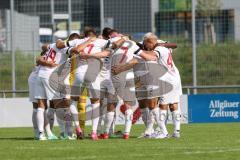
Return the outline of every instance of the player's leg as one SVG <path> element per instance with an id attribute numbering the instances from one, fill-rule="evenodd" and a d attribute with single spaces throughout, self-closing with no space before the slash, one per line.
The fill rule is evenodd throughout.
<path id="1" fill-rule="evenodd" d="M 34 94 L 35 94 L 35 98 L 37 101 L 37 106 L 36 119 L 38 130 L 38 140 L 47 140 L 46 136 L 45 138 L 44 129 L 44 113 L 45 109 L 47 106 L 47 100 L 46 100 L 47 98 L 42 81 L 42 79 L 41 77 L 37 77 L 36 80 L 36 86 Z"/>
<path id="2" fill-rule="evenodd" d="M 132 125 L 133 115 L 133 108 L 136 104 L 135 86 L 134 81 L 130 79 L 129 80 L 128 79 L 123 87 L 122 92 L 119 93 L 119 97 L 120 96 L 123 98 L 125 106 L 126 106 L 126 110 L 124 116 L 125 114 L 125 127 L 123 137 L 124 139 L 128 139 L 129 138 Z"/>
<path id="3" fill-rule="evenodd" d="M 160 108 L 159 115 L 160 115 L 158 121 L 158 126 L 161 130 L 161 132 L 158 136 L 158 138 L 166 138 L 168 135 L 168 133 L 166 125 L 167 114 L 168 106 L 170 105 L 166 104 L 160 102 L 159 107 Z"/>
<path id="4" fill-rule="evenodd" d="M 125 102 L 124 104 L 126 107 L 125 114 L 124 112 L 125 120 L 125 125 L 123 137 L 124 139 L 128 139 L 129 138 L 132 125 L 133 114 L 133 110 L 132 109 L 134 105 L 133 102 Z"/>
<path id="5" fill-rule="evenodd" d="M 54 118 L 55 113 L 55 109 L 54 106 L 53 101 L 49 101 L 50 106 L 49 106 L 47 114 L 47 116 L 49 120 L 50 125 L 50 129 L 53 130 L 54 121 L 55 117 Z"/>
<path id="6" fill-rule="evenodd" d="M 80 94 L 81 96 L 81 91 L 82 85 L 81 87 L 82 79 L 82 75 L 80 74 L 75 74 L 74 81 L 73 80 L 73 85 L 71 87 L 71 96 L 70 107 L 70 111 L 72 116 L 73 122 L 75 126 L 75 129 L 77 136 L 78 139 L 83 139 L 83 133 L 81 129 L 79 121 L 79 117 L 77 107 L 79 99 Z"/>
<path id="7" fill-rule="evenodd" d="M 180 100 L 180 95 L 182 95 L 182 88 L 181 84 L 180 75 L 175 82 L 173 91 L 170 93 L 168 97 L 167 97 L 170 104 L 169 106 L 170 110 L 172 113 L 172 118 L 174 127 L 174 131 L 172 137 L 179 138 L 180 136 L 180 123 L 181 117 Z"/>
<path id="8" fill-rule="evenodd" d="M 37 117 L 35 116 L 37 116 L 37 112 L 38 104 L 36 99 L 35 98 L 35 88 L 37 84 L 36 85 L 37 75 L 35 72 L 32 72 L 29 77 L 28 79 L 29 93 L 29 101 L 32 102 L 33 109 L 32 112 L 32 120 L 34 132 L 34 139 L 37 139 L 38 135 Z"/>
<path id="9" fill-rule="evenodd" d="M 142 100 L 138 100 L 139 106 L 140 107 L 142 120 L 145 126 L 146 128 L 147 126 L 148 118 L 149 110 L 147 106 L 145 105 L 145 101 L 143 98 Z"/>
<path id="10" fill-rule="evenodd" d="M 114 120 L 115 113 L 115 109 L 116 103 L 108 103 L 107 107 L 107 111 L 104 122 L 104 136 L 101 138 L 106 139 L 110 136 L 109 135 L 110 129 L 112 124 Z"/>
<path id="11" fill-rule="evenodd" d="M 79 99 L 77 107 L 78 108 L 79 118 L 79 123 L 83 133 L 84 134 L 85 127 L 86 115 L 86 111 L 87 95 L 87 89 L 84 89 L 82 93 L 83 94 L 79 96 Z"/>
<path id="12" fill-rule="evenodd" d="M 37 119 L 37 113 L 38 103 L 36 102 L 32 102 L 33 106 L 32 116 L 32 120 L 34 132 L 34 137 L 36 140 L 38 136 L 38 132 Z"/>
<path id="13" fill-rule="evenodd" d="M 47 138 L 45 137 L 44 130 L 44 115 L 45 107 L 47 104 L 47 100 L 45 99 L 38 99 L 38 106 L 36 115 L 38 130 L 38 139 L 41 140 L 46 140 Z"/>
<path id="14" fill-rule="evenodd" d="M 63 100 L 54 100 L 54 104 L 56 108 L 56 116 L 57 120 L 60 130 L 60 139 L 65 139 L 67 135 L 65 133 L 65 124 L 66 110 L 64 106 L 60 104 L 64 103 L 60 101 L 65 101 Z"/>
<path id="15" fill-rule="evenodd" d="M 69 100 L 64 98 L 62 99 L 60 99 L 54 100 L 54 104 L 56 107 L 56 113 L 57 119 L 60 129 L 60 138 L 63 139 L 71 139 L 72 137 L 72 132 L 71 125 L 67 123 L 71 123 L 70 114 L 69 104 Z"/>
<path id="16" fill-rule="evenodd" d="M 154 122 L 157 122 L 157 120 L 159 117 L 159 109 L 157 105 L 158 98 L 153 98 L 151 99 L 146 99 L 145 101 L 145 105 L 148 106 L 149 112 L 148 118 L 147 125 L 145 133 L 146 137 L 151 137 L 151 135 L 153 132 L 153 128 Z"/>
<path id="17" fill-rule="evenodd" d="M 65 126 L 65 133 L 68 137 L 68 139 L 75 139 L 75 137 L 73 133 L 72 124 L 72 120 L 70 108 L 70 99 L 67 99 L 67 103 L 68 102 L 66 105 L 68 108 L 65 115 L 65 121 L 66 119 Z"/>
<path id="18" fill-rule="evenodd" d="M 102 77 L 98 76 L 97 76 L 95 81 L 90 84 L 89 86 L 89 90 L 88 90 L 91 103 L 92 109 L 91 117 L 92 121 L 92 129 L 91 136 L 92 140 L 98 140 L 97 131 L 99 121 L 100 113 L 100 105 L 101 87 L 101 83 L 105 80 Z"/>
<path id="19" fill-rule="evenodd" d="M 103 134 L 103 129 L 102 124 L 104 120 L 105 112 L 105 110 L 106 106 L 107 108 L 106 103 L 104 98 L 100 100 L 100 112 L 98 125 L 97 130 L 97 134 L 99 135 Z"/>
<path id="20" fill-rule="evenodd" d="M 60 95 L 60 93 L 59 92 L 54 90 L 50 85 L 49 80 L 48 78 L 42 78 L 42 81 L 46 95 L 46 96 L 48 100 L 59 99 Z M 48 139 L 50 140 L 54 140 L 58 139 L 53 133 L 51 130 L 50 125 L 49 119 L 47 115 L 47 102 L 45 106 L 44 119 L 44 127 L 47 134 L 48 135 Z"/>
<path id="21" fill-rule="evenodd" d="M 101 137 L 102 134 L 103 136 L 104 130 L 103 132 L 104 127 L 102 125 L 103 121 L 104 122 L 107 106 L 107 100 L 108 94 L 114 93 L 114 89 L 112 83 L 110 79 L 106 79 L 102 81 L 100 85 L 101 89 L 100 94 L 100 105 L 99 120 L 97 130 L 98 135 Z"/>
<path id="22" fill-rule="evenodd" d="M 83 134 L 81 129 L 79 121 L 79 117 L 77 107 L 79 96 L 71 96 L 70 109 L 71 115 L 75 128 L 75 129 L 77 136 L 78 139 L 82 139 L 83 138 Z"/>
<path id="23" fill-rule="evenodd" d="M 97 140 L 98 138 L 97 133 L 97 129 L 99 121 L 100 111 L 100 99 L 96 98 L 91 98 L 90 101 L 91 99 L 92 111 L 91 117 L 92 119 L 92 128 L 91 137 L 93 140 Z"/>
<path id="24" fill-rule="evenodd" d="M 48 115 L 48 110 L 49 109 L 45 108 L 44 113 L 44 128 L 47 134 L 48 138 L 48 140 L 54 140 L 58 139 L 53 133 L 50 126 Z"/>
<path id="25" fill-rule="evenodd" d="M 173 103 L 175 104 L 170 104 L 169 106 L 170 110 L 172 113 L 172 118 L 174 127 L 174 131 L 172 137 L 179 138 L 180 138 L 180 125 L 181 115 L 179 107 L 178 108 L 179 104 L 177 103 Z"/>
<path id="26" fill-rule="evenodd" d="M 113 80 L 109 80 L 108 87 L 107 101 L 109 101 L 109 98 L 111 99 L 110 102 L 111 104 L 112 102 L 115 106 L 115 107 L 119 104 L 117 103 L 122 103 L 124 104 L 122 100 L 120 101 L 116 98 L 117 97 L 113 95 L 117 94 L 115 95 L 119 95 L 119 94 L 114 85 L 112 81 Z M 109 137 L 115 138 L 120 136 L 118 135 L 122 136 L 122 132 L 120 131 L 115 131 L 116 122 L 117 114 L 115 108 L 114 111 L 114 117 L 111 125 L 109 131 Z M 112 100 L 110 97 L 114 97 Z M 114 96 L 111 96 L 112 95 Z"/>

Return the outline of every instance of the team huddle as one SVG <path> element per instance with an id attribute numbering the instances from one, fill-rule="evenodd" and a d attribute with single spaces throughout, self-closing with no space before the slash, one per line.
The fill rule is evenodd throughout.
<path id="1" fill-rule="evenodd" d="M 86 136 L 84 130 L 86 103 L 84 98 L 89 97 L 91 105 L 90 118 L 92 121 L 92 129 L 89 135 L 92 140 L 106 139 L 115 134 L 116 108 L 119 103 L 121 103 L 121 111 L 124 115 L 125 123 L 124 131 L 119 134 L 123 139 L 128 139 L 130 136 L 131 127 L 140 116 L 145 125 L 145 129 L 140 137 L 145 138 L 153 138 L 160 139 L 172 137 L 180 138 L 180 123 L 181 115 L 179 103 L 182 92 L 181 81 L 179 72 L 172 59 L 172 50 L 177 47 L 175 43 L 169 43 L 158 39 L 158 37 L 152 33 L 145 34 L 142 42 L 134 42 L 129 35 L 125 35 L 120 33 L 116 30 L 109 28 L 104 28 L 101 35 L 97 35 L 94 29 L 90 27 L 85 29 L 84 33 L 80 35 L 76 33 L 71 34 L 66 41 L 58 39 L 55 43 L 43 45 L 41 55 L 37 60 L 37 64 L 34 68 L 28 79 L 30 100 L 33 104 L 32 122 L 35 133 L 35 139 L 40 140 L 71 139 L 82 139 Z M 169 135 L 166 125 L 168 108 L 171 111 L 174 128 L 173 134 Z M 58 137 L 53 133 L 54 117 L 56 115 L 60 131 L 60 136 Z M 73 125 L 75 128 L 75 133 L 73 133 Z"/>

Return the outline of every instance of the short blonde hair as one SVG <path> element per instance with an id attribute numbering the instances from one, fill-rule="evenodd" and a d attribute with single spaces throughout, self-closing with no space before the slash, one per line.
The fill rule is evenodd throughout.
<path id="1" fill-rule="evenodd" d="M 150 39 L 156 39 L 157 41 L 158 37 L 154 34 L 155 33 L 150 32 L 146 33 L 143 37 L 143 40 Z"/>

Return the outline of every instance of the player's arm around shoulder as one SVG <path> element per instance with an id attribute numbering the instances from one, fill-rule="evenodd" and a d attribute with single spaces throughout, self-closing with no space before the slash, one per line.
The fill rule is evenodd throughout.
<path id="1" fill-rule="evenodd" d="M 168 54 L 169 53 L 169 49 L 163 46 L 158 46 L 152 51 L 155 53 L 158 58 L 159 59 L 163 57 L 165 55 L 163 54 Z"/>
<path id="2" fill-rule="evenodd" d="M 142 58 L 147 61 L 155 61 L 159 58 L 158 57 L 155 52 L 151 51 L 146 51 L 142 50 L 138 52 L 140 53 L 136 54 L 138 55 Z"/>
<path id="3" fill-rule="evenodd" d="M 84 42 L 78 45 L 77 46 L 77 50 L 78 52 L 82 52 L 84 49 L 85 48 L 90 44 L 96 40 L 98 38 L 94 37 L 92 37 L 88 39 Z"/>
<path id="4" fill-rule="evenodd" d="M 62 49 L 66 47 L 67 45 L 68 44 L 64 41 L 60 39 L 59 38 L 56 42 L 56 46 L 58 49 Z"/>
<path id="5" fill-rule="evenodd" d="M 119 65 L 113 66 L 112 66 L 111 70 L 112 74 L 116 75 L 122 72 L 132 69 L 135 65 L 139 63 L 139 60 L 136 58 L 134 58 L 127 63 Z"/>
<path id="6" fill-rule="evenodd" d="M 81 54 L 81 58 L 85 58 L 86 59 L 90 58 L 94 58 L 98 59 L 105 58 L 111 55 L 111 50 L 107 49 L 103 50 L 102 52 L 100 52 L 93 54 Z"/>
<path id="7" fill-rule="evenodd" d="M 41 56 L 37 58 L 36 63 L 38 65 L 44 66 L 52 68 L 57 66 L 57 64 L 50 61 L 45 60 L 44 56 Z"/>

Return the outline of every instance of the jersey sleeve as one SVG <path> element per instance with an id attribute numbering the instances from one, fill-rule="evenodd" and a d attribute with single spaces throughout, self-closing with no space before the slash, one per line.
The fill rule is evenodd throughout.
<path id="1" fill-rule="evenodd" d="M 159 59 L 161 57 L 162 47 L 159 47 L 159 46 L 155 48 L 154 51 L 154 52 L 158 58 Z"/>
<path id="2" fill-rule="evenodd" d="M 55 48 L 56 48 L 56 43 L 51 43 L 50 45 L 49 43 L 48 49 Z"/>
<path id="3" fill-rule="evenodd" d="M 166 52 L 167 54 L 169 50 L 167 48 L 160 46 L 159 46 L 155 48 L 154 51 L 156 54 L 158 58 L 161 58 Z"/>
<path id="4" fill-rule="evenodd" d="M 106 48 L 107 45 L 109 41 L 104 39 L 100 39 L 100 42 L 99 42 L 102 47 L 105 48 Z"/>
<path id="5" fill-rule="evenodd" d="M 122 38 L 120 37 L 114 37 L 116 38 L 112 38 L 107 41 L 109 41 L 109 45 L 108 48 L 112 48 L 114 42 L 116 42 Z"/>
<path id="6" fill-rule="evenodd" d="M 85 42 L 87 40 L 85 39 L 75 39 L 71 41 L 70 41 L 67 43 L 68 47 L 74 47 Z"/>
<path id="7" fill-rule="evenodd" d="M 63 54 L 68 54 L 69 48 L 71 47 L 66 47 L 62 49 L 61 52 Z"/>

